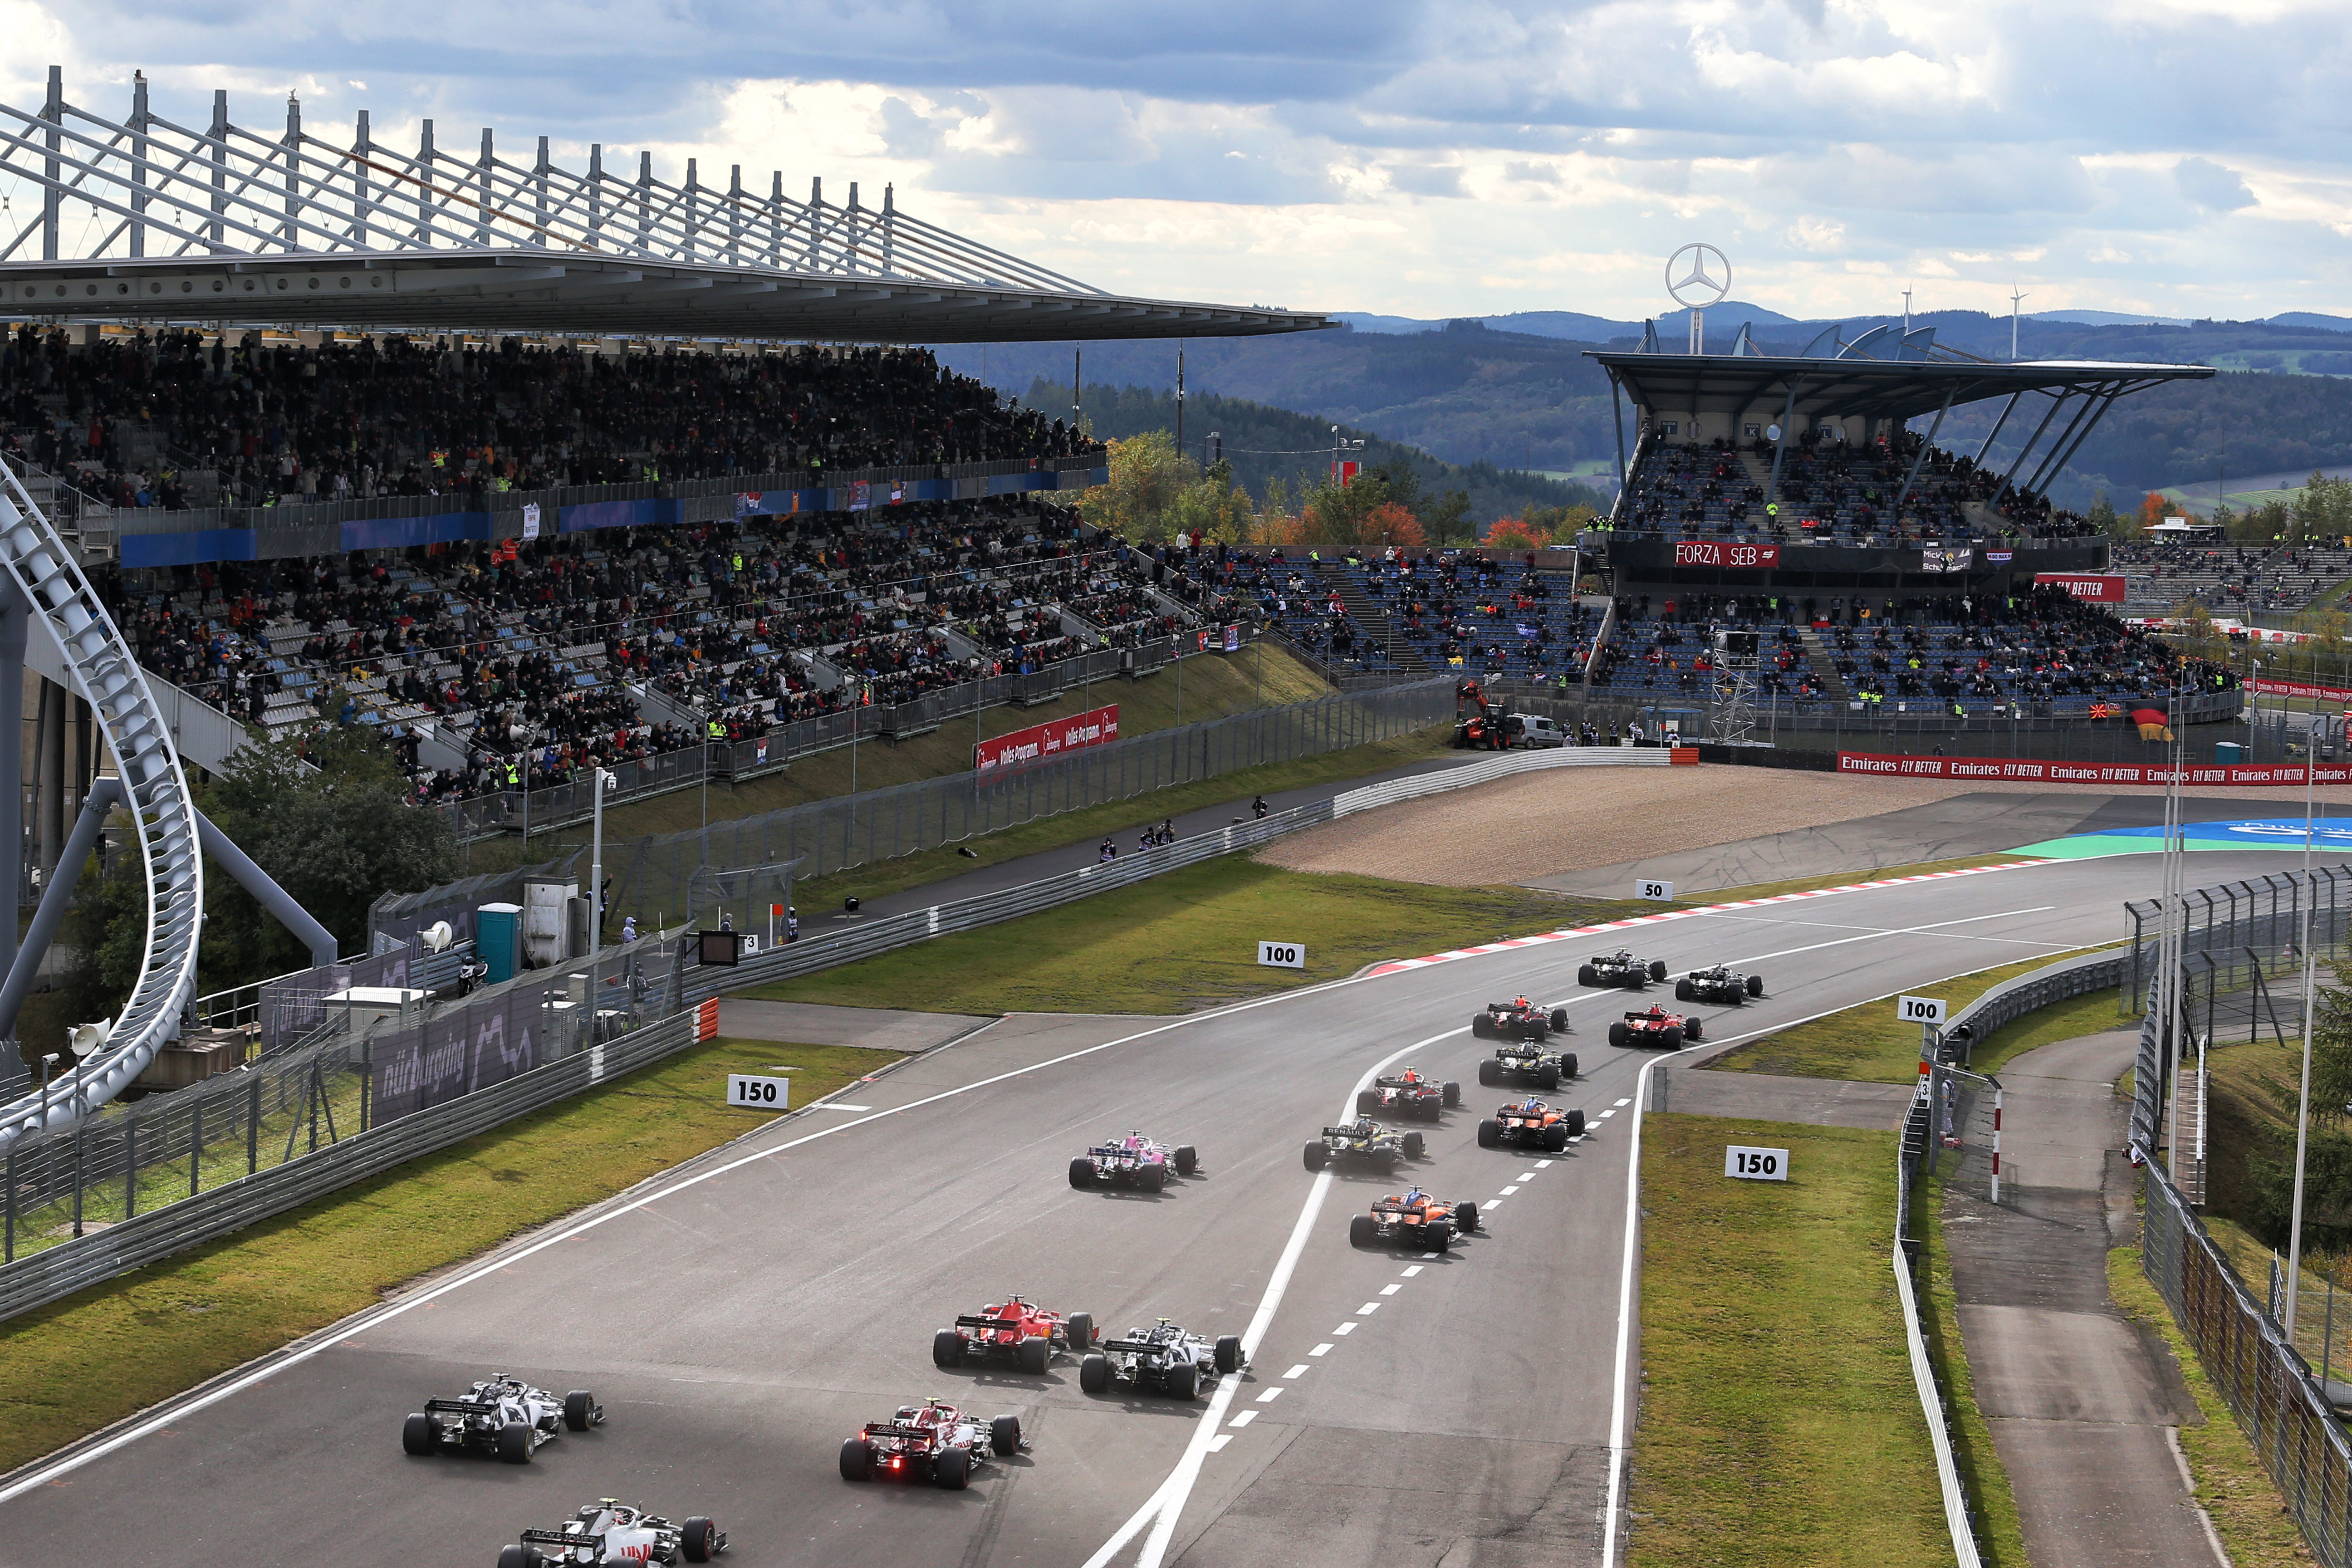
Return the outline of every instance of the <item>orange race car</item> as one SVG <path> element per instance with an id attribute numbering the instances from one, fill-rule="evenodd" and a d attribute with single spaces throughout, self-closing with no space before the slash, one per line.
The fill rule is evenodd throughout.
<path id="1" fill-rule="evenodd" d="M 1448 1249 L 1455 1234 L 1474 1234 L 1480 1228 L 1476 1204 L 1437 1200 L 1415 1187 L 1402 1194 L 1387 1196 L 1372 1205 L 1369 1213 L 1353 1216 L 1350 1226 L 1350 1245 L 1361 1247 L 1382 1242 L 1440 1251 Z"/>
<path id="2" fill-rule="evenodd" d="M 1480 1148 L 1494 1148 L 1509 1144 L 1539 1148 L 1554 1153 L 1564 1150 L 1569 1141 L 1585 1132 L 1586 1114 L 1581 1109 L 1551 1108 L 1540 1099 L 1530 1097 L 1522 1101 L 1506 1103 L 1490 1118 L 1478 1122 L 1476 1137 Z"/>

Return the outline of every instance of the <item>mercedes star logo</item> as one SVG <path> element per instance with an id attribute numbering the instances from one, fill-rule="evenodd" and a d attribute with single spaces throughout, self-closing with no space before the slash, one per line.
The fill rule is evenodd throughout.
<path id="1" fill-rule="evenodd" d="M 1718 247 L 1704 243 L 1692 243 L 1676 249 L 1666 265 L 1665 279 L 1670 296 L 1679 304 L 1697 310 L 1719 302 L 1729 291 L 1730 270 L 1727 260 Z"/>

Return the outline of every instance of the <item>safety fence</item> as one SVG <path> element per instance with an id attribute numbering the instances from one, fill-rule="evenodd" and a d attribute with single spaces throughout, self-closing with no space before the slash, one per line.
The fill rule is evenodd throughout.
<path id="1" fill-rule="evenodd" d="M 1283 763 L 1393 739 L 1452 717 L 1452 682 L 1443 680 L 1252 710 L 1078 750 L 1014 769 L 956 774 L 843 796 L 682 832 L 604 845 L 604 869 L 614 879 L 610 919 L 630 915 L 655 928 L 688 918 L 692 876 L 704 866 L 746 868 L 797 860 L 799 879 L 815 878 L 967 840 L 1010 827 L 1260 765 Z"/>
<path id="2" fill-rule="evenodd" d="M 736 966 L 689 966 L 694 940 L 684 932 L 647 939 L 556 970 L 540 971 L 405 1029 L 402 1020 L 310 1045 L 142 1105 L 117 1103 L 70 1131 L 11 1144 L 16 1161 L 39 1156 L 47 1185 L 23 1189 L 47 1201 L 18 1205 L 15 1199 L 33 1165 L 8 1167 L 0 1220 L 13 1250 L 0 1265 L 0 1321 L 300 1204 L 682 1048 L 698 1005 L 724 993 L 810 973 L 1108 891 L 1360 811 L 1538 769 L 1668 764 L 1664 751 L 1600 748 L 1507 753 L 1353 790 L 1137 855 L 955 903 L 937 905 L 763 952 Z M 554 1047 L 515 1054 L 517 997 L 540 1010 L 537 1038 Z M 252 1081 L 265 1084 L 256 1114 Z"/>

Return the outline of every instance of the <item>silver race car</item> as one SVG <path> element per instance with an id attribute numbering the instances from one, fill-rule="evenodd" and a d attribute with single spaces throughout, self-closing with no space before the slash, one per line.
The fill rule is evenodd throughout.
<path id="1" fill-rule="evenodd" d="M 496 1568 L 551 1568 L 556 1565 L 703 1563 L 726 1552 L 729 1539 L 708 1517 L 689 1517 L 680 1524 L 607 1497 L 578 1510 L 574 1517 L 555 1530 L 525 1529 L 519 1543 L 502 1547 Z"/>
<path id="2" fill-rule="evenodd" d="M 403 1447 L 412 1457 L 467 1450 L 494 1454 L 507 1463 L 528 1464 L 538 1447 L 566 1431 L 582 1432 L 604 1423 L 605 1412 L 588 1391 L 577 1390 L 560 1396 L 502 1373 L 474 1383 L 463 1397 L 428 1399 L 424 1411 L 410 1414 L 404 1423 Z"/>

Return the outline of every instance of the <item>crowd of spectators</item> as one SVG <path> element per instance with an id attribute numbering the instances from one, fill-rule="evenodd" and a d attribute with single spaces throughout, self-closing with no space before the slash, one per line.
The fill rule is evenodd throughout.
<path id="1" fill-rule="evenodd" d="M 172 330 L 69 345 L 65 332 L 25 326 L 0 340 L 0 442 L 114 507 L 274 504 L 390 496 L 469 495 L 552 487 L 1063 457 L 1100 451 L 1099 445 L 1059 420 L 1005 401 L 992 385 L 942 369 L 928 349 L 797 346 L 746 354 L 680 349 L 609 353 L 561 346 L 386 334 L 310 344 Z"/>
<path id="2" fill-rule="evenodd" d="M 2135 615 L 2170 615 L 2185 603 L 2200 604 L 2212 615 L 2234 616 L 2251 613 L 2294 614 L 2305 609 L 2352 575 L 2352 545 L 2284 542 L 2273 546 L 2192 544 L 2142 539 L 2116 545 L 2111 566 L 2126 578 L 2126 606 Z"/>

